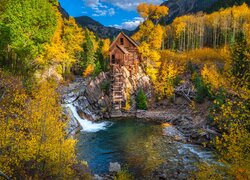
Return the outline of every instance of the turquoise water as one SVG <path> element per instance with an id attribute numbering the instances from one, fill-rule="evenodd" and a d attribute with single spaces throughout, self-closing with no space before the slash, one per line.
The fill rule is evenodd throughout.
<path id="1" fill-rule="evenodd" d="M 169 137 L 163 136 L 162 129 L 163 127 L 159 124 L 148 122 L 142 122 L 141 120 L 133 119 L 122 119 L 111 121 L 108 126 L 96 132 L 82 132 L 77 135 L 78 142 L 77 146 L 79 159 L 87 161 L 92 173 L 95 174 L 99 174 L 108 173 L 109 163 L 112 162 L 118 162 L 123 166 L 127 166 L 134 176 L 142 177 L 152 174 L 154 170 L 160 167 L 165 160 L 169 160 L 169 168 L 175 168 L 176 163 L 183 165 L 183 168 L 189 168 L 188 170 L 194 169 L 194 164 L 202 160 L 210 160 L 212 155 L 209 151 L 205 150 L 198 146 L 180 143 L 175 141 Z"/>

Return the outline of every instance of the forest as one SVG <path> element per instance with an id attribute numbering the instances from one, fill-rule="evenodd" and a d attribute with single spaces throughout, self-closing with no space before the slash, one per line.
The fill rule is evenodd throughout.
<path id="1" fill-rule="evenodd" d="M 14 179 L 92 179 L 86 162 L 78 160 L 75 148 L 77 141 L 72 137 L 68 137 L 66 130 L 69 119 L 63 112 L 60 102 L 59 90 L 61 86 L 74 80 L 75 75 L 87 78 L 95 78 L 99 73 L 109 71 L 109 53 L 110 39 L 101 39 L 92 32 L 77 25 L 73 17 L 63 17 L 59 10 L 59 4 L 57 0 L 2 0 L 0 8 L 0 147 L 0 175 L 4 174 Z M 156 102 L 165 99 L 173 100 L 175 88 L 182 84 L 191 83 L 196 91 L 196 95 L 191 104 L 193 108 L 199 110 L 199 104 L 210 102 L 208 122 L 218 130 L 221 135 L 215 137 L 204 145 L 212 148 L 218 153 L 221 164 L 211 164 L 201 163 L 197 165 L 198 169 L 191 179 L 250 179 L 250 51 L 250 7 L 246 4 L 229 7 L 208 14 L 204 13 L 185 15 L 177 18 L 170 24 L 161 23 L 162 18 L 168 14 L 169 8 L 161 6 L 143 3 L 137 7 L 138 13 L 144 20 L 132 37 L 139 45 L 138 50 L 141 56 L 141 66 L 152 81 Z M 142 109 L 146 109 L 146 98 L 141 89 L 138 93 L 138 104 L 142 105 Z M 119 179 L 129 179 L 132 177 L 123 173 Z M 130 107 L 129 101 L 126 106 Z"/>

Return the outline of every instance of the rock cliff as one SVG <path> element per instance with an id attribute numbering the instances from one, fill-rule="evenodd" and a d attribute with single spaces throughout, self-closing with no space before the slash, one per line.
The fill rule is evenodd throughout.
<path id="1" fill-rule="evenodd" d="M 64 88 L 62 95 L 63 104 L 73 104 L 76 108 L 78 113 L 82 118 L 94 121 L 110 117 L 112 110 L 111 98 L 110 93 L 110 77 L 109 73 L 101 72 L 97 77 L 84 79 L 82 78 L 76 78 L 74 83 L 69 84 L 69 86 Z M 131 75 L 129 71 L 123 66 L 123 74 L 125 81 L 123 88 L 130 89 L 132 103 L 135 104 L 135 98 L 138 88 L 143 88 L 146 93 L 150 95 L 151 88 L 150 78 L 144 74 L 140 67 L 139 72 L 135 75 Z M 127 98 L 124 92 L 124 98 Z"/>

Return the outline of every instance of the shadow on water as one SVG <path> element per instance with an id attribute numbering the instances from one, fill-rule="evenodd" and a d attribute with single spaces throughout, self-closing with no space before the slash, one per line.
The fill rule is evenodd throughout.
<path id="1" fill-rule="evenodd" d="M 177 161 L 185 161 L 185 157 L 188 163 L 193 163 L 197 162 L 199 158 L 199 154 L 191 151 L 192 149 L 194 152 L 193 146 L 189 146 L 181 143 L 175 142 L 170 138 L 162 135 L 162 126 L 151 122 L 144 122 L 133 119 L 121 119 L 117 120 L 114 120 L 112 125 L 103 130 L 96 132 L 82 132 L 77 135 L 78 142 L 77 146 L 79 159 L 87 161 L 90 168 L 93 174 L 99 174 L 108 173 L 109 163 L 112 162 L 119 162 L 122 166 L 127 165 L 131 173 L 136 177 L 148 176 L 167 159 L 174 162 Z M 199 148 L 195 150 L 199 152 Z"/>

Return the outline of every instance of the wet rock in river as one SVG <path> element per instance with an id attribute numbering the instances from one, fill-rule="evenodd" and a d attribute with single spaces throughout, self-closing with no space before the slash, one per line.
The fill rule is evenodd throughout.
<path id="1" fill-rule="evenodd" d="M 109 165 L 109 171 L 112 172 L 117 172 L 121 171 L 121 166 L 118 162 L 112 163 L 112 161 Z"/>
<path id="2" fill-rule="evenodd" d="M 186 139 L 183 134 L 179 131 L 173 126 L 167 123 L 166 123 L 162 126 L 164 126 L 163 133 L 163 135 L 174 138 L 174 140 L 179 141 L 186 141 Z"/>

